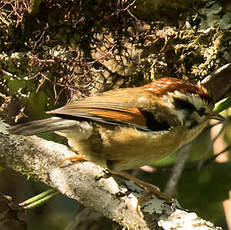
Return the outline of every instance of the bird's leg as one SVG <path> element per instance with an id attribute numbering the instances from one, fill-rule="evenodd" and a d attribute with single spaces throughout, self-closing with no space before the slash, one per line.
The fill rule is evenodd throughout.
<path id="1" fill-rule="evenodd" d="M 83 157 L 85 156 L 79 155 L 74 156 L 68 157 L 64 159 L 59 162 L 59 166 L 62 167 L 66 161 L 70 161 L 71 163 L 76 162 L 80 162 L 85 161 L 87 160 Z"/>
<path id="2" fill-rule="evenodd" d="M 151 199 L 151 196 L 154 195 L 161 199 L 163 199 L 169 202 L 170 201 L 172 200 L 171 196 L 165 193 L 162 193 L 158 187 L 154 185 L 141 180 L 123 171 L 118 172 L 112 171 L 110 171 L 114 174 L 119 175 L 127 179 L 132 181 L 138 185 L 142 187 L 148 191 L 148 193 L 140 198 L 139 197 L 138 204 L 140 204 L 141 205 Z"/>

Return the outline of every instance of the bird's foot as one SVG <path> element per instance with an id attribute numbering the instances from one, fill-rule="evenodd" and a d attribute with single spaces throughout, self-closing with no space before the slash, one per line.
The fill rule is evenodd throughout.
<path id="1" fill-rule="evenodd" d="M 59 162 L 59 167 L 62 167 L 66 165 L 64 164 L 68 161 L 72 163 L 77 162 L 79 162 L 86 161 L 84 157 L 85 156 L 79 155 L 74 156 L 68 157 L 64 159 Z"/>
<path id="2" fill-rule="evenodd" d="M 138 212 L 140 216 L 140 213 L 138 207 L 141 206 L 151 199 L 153 195 L 154 195 L 160 199 L 162 199 L 168 202 L 170 202 L 173 200 L 171 196 L 165 193 L 161 192 L 159 188 L 158 187 L 154 185 L 141 180 L 123 171 L 124 172 L 116 172 L 112 171 L 113 174 L 116 174 L 121 176 L 129 180 L 134 182 L 136 184 L 142 187 L 146 190 L 147 190 L 147 193 L 139 198 L 138 199 L 137 208 L 137 212 Z"/>

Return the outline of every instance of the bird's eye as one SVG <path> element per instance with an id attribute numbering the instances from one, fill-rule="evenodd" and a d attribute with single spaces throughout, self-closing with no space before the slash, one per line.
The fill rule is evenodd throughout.
<path id="1" fill-rule="evenodd" d="M 200 116 L 206 115 L 205 114 L 206 109 L 202 107 L 197 111 L 199 115 Z"/>
<path id="2" fill-rule="evenodd" d="M 174 104 L 176 108 L 182 110 L 182 109 L 185 110 L 192 111 L 196 111 L 196 107 L 191 103 L 187 101 L 177 98 L 174 98 Z"/>

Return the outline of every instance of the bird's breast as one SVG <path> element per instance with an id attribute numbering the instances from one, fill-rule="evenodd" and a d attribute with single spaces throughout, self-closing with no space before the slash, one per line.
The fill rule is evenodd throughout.
<path id="1" fill-rule="evenodd" d="M 133 128 L 123 127 L 118 127 L 114 130 L 108 130 L 102 131 L 101 137 L 102 139 L 102 150 L 101 152 L 105 158 L 108 168 L 119 171 L 129 169 L 136 168 L 148 164 L 150 164 L 174 152 L 178 149 L 182 142 L 182 135 L 184 135 L 182 127 L 178 127 L 173 130 L 166 131 L 150 132 L 144 132 Z"/>

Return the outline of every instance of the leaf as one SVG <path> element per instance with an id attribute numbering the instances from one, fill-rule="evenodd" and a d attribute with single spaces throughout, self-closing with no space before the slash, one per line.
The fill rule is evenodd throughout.
<path id="1" fill-rule="evenodd" d="M 12 80 L 8 80 L 8 87 L 11 93 L 15 94 L 16 93 L 17 93 L 20 88 L 25 88 L 26 84 L 24 80 L 18 79 L 14 79 Z"/>
<path id="2" fill-rule="evenodd" d="M 25 113 L 30 117 L 34 119 L 40 119 L 44 117 L 45 115 L 45 111 L 47 100 L 47 95 L 42 91 L 40 91 L 36 93 L 34 92 L 30 93 L 28 103 L 26 106 Z"/>
<path id="3" fill-rule="evenodd" d="M 215 107 L 213 111 L 217 113 L 219 113 L 231 107 L 231 95 L 226 98 L 217 103 L 216 103 Z"/>

